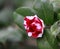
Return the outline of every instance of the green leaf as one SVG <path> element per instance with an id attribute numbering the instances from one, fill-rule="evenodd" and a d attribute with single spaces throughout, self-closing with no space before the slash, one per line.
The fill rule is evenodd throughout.
<path id="1" fill-rule="evenodd" d="M 53 4 L 54 11 L 59 13 L 60 11 L 60 0 L 54 0 L 50 2 Z"/>
<path id="2" fill-rule="evenodd" d="M 50 30 L 48 30 L 47 28 L 46 33 L 45 35 L 48 41 L 53 48 L 54 49 L 58 49 L 58 43 L 60 39 L 60 35 L 59 37 L 60 33 L 60 20 L 58 21 L 51 26 Z M 58 38 L 58 39 L 57 40 L 57 38 Z"/>
<path id="3" fill-rule="evenodd" d="M 52 35 L 51 36 L 52 32 L 51 31 L 47 29 L 46 31 L 46 35 L 45 35 L 49 43 L 53 49 L 58 49 L 58 42 L 56 37 Z"/>
<path id="4" fill-rule="evenodd" d="M 50 30 L 52 33 L 50 34 L 56 37 L 60 32 L 60 20 L 58 21 L 51 26 Z"/>
<path id="5" fill-rule="evenodd" d="M 23 7 L 21 7 L 17 9 L 13 14 L 14 21 L 19 27 L 20 28 L 21 28 L 20 32 L 22 29 L 24 36 L 24 37 L 28 37 L 26 35 L 26 31 L 23 24 L 24 22 L 24 16 L 28 16 L 32 15 L 30 16 L 35 15 L 35 10 L 31 9 L 33 8 Z M 21 31 L 21 33 L 22 33 L 22 32 Z"/>
<path id="6" fill-rule="evenodd" d="M 41 49 L 58 49 L 58 45 L 57 40 L 53 35 L 52 37 L 50 30 L 46 29 L 48 30 L 45 30 L 43 37 L 38 39 L 37 40 L 38 47 Z"/>
<path id="7" fill-rule="evenodd" d="M 37 39 L 37 43 L 39 48 L 42 49 L 58 49 L 59 48 L 58 45 L 59 47 L 58 43 L 60 40 L 60 20 L 58 21 L 52 25 L 50 29 L 45 29 L 43 37 L 39 39 Z"/>
<path id="8" fill-rule="evenodd" d="M 19 14 L 16 12 L 14 12 L 13 15 L 14 21 L 21 29 L 25 30 L 23 23 L 24 21 L 24 17 Z"/>
<path id="9" fill-rule="evenodd" d="M 41 40 L 37 39 L 38 48 L 41 49 L 53 49 L 50 45 L 45 36 L 44 38 L 40 39 Z"/>
<path id="10" fill-rule="evenodd" d="M 51 3 L 50 4 L 49 0 L 36 0 L 34 5 L 33 8 L 37 11 L 37 15 L 42 19 L 44 20 L 45 24 L 49 25 L 53 24 L 54 20 L 54 16 L 53 7 Z"/>
<path id="11" fill-rule="evenodd" d="M 58 17 L 57 17 L 59 21 L 60 19 L 60 13 L 58 13 Z"/>
<path id="12" fill-rule="evenodd" d="M 16 12 L 21 15 L 24 16 L 30 16 L 35 15 L 36 11 L 31 8 L 27 7 L 21 7 L 17 9 Z"/>
<path id="13" fill-rule="evenodd" d="M 13 14 L 14 21 L 21 29 L 25 30 L 23 23 L 24 21 L 24 16 L 28 16 L 32 15 L 30 16 L 35 15 L 35 10 L 31 9 L 33 8 L 25 7 L 21 7 L 17 9 Z"/>
<path id="14" fill-rule="evenodd" d="M 26 31 L 23 24 L 24 22 L 24 17 L 16 12 L 14 12 L 13 15 L 14 20 L 15 24 L 17 24 L 18 27 L 19 25 L 20 31 L 24 36 L 22 37 L 27 38 Z"/>

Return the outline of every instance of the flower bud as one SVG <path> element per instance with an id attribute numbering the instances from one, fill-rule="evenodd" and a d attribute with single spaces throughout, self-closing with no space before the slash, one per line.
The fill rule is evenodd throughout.
<path id="1" fill-rule="evenodd" d="M 24 19 L 24 26 L 29 37 L 37 38 L 42 37 L 44 28 L 45 28 L 43 20 L 41 19 L 36 15 L 32 16 L 26 16 Z"/>

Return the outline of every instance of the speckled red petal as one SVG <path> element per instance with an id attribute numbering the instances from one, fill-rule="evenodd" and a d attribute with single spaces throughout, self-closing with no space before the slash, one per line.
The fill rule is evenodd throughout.
<path id="1" fill-rule="evenodd" d="M 26 16 L 24 19 L 24 26 L 29 37 L 37 38 L 42 37 L 44 28 L 44 23 L 42 19 L 38 18 L 38 16 L 36 15 L 32 16 Z"/>

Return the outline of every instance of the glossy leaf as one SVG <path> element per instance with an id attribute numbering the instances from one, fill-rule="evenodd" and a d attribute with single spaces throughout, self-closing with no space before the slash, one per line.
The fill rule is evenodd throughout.
<path id="1" fill-rule="evenodd" d="M 58 44 L 57 40 L 55 36 L 51 35 L 52 32 L 47 29 L 46 31 L 47 33 L 46 32 L 46 37 L 49 43 L 52 47 L 54 49 L 58 49 Z"/>
<path id="2" fill-rule="evenodd" d="M 17 9 L 16 12 L 21 15 L 24 16 L 31 16 L 36 14 L 36 11 L 31 8 L 27 7 L 21 7 Z"/>
<path id="3" fill-rule="evenodd" d="M 58 21 L 52 25 L 50 29 L 45 29 L 43 37 L 39 39 L 37 39 L 38 47 L 41 49 L 58 49 L 58 43 L 60 40 L 60 20 Z"/>
<path id="4" fill-rule="evenodd" d="M 29 15 L 35 15 L 35 10 L 32 9 L 32 8 L 24 7 L 20 7 L 22 8 L 18 8 L 13 14 L 14 21 L 19 27 L 20 28 L 21 28 L 20 32 L 22 29 L 24 35 L 25 34 L 24 38 L 25 37 L 28 37 L 26 36 L 26 32 L 23 24 L 24 22 L 24 16 L 29 16 L 27 15 L 31 16 Z M 21 31 L 21 33 L 22 33 L 22 32 Z"/>
<path id="5" fill-rule="evenodd" d="M 60 20 L 60 13 L 58 13 L 58 17 L 57 15 L 58 20 Z"/>
<path id="6" fill-rule="evenodd" d="M 52 37 L 50 30 L 46 29 L 48 30 L 45 30 L 44 35 L 42 38 L 38 39 L 37 40 L 38 47 L 41 49 L 58 49 L 58 45 L 57 40 L 53 35 Z"/>
<path id="7" fill-rule="evenodd" d="M 24 22 L 24 17 L 27 16 L 28 16 L 32 15 L 30 16 L 35 15 L 35 11 L 31 8 L 25 7 L 21 7 L 17 9 L 13 14 L 14 21 L 21 29 L 25 30 L 23 23 L 24 23 L 23 20 Z"/>
<path id="8" fill-rule="evenodd" d="M 25 18 L 16 12 L 14 12 L 13 15 L 14 21 L 21 29 L 25 30 L 24 27 L 23 23 L 24 19 Z"/>
<path id="9" fill-rule="evenodd" d="M 60 11 L 60 0 L 54 0 L 50 2 L 53 4 L 54 11 L 59 13 Z"/>
<path id="10" fill-rule="evenodd" d="M 52 33 L 51 34 L 56 37 L 60 32 L 60 20 L 58 21 L 54 24 L 52 25 L 50 30 L 51 30 Z"/>
<path id="11" fill-rule="evenodd" d="M 38 16 L 44 20 L 45 24 L 49 25 L 53 24 L 54 20 L 54 16 L 53 7 L 51 3 L 50 4 L 49 0 L 36 0 L 34 6 L 33 7 L 37 12 Z"/>
<path id="12" fill-rule="evenodd" d="M 38 48 L 41 49 L 53 49 L 50 45 L 45 36 L 44 38 L 43 38 L 39 40 L 40 39 L 37 40 Z"/>
<path id="13" fill-rule="evenodd" d="M 23 35 L 24 38 L 27 38 L 26 31 L 24 27 L 24 23 L 23 25 L 24 21 L 24 17 L 16 12 L 13 13 L 14 23 L 17 24 L 18 27 L 19 25 L 20 31 Z"/>

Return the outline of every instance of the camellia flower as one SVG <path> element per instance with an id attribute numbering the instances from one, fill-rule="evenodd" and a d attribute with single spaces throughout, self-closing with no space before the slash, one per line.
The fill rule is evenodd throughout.
<path id="1" fill-rule="evenodd" d="M 44 24 L 43 20 L 37 17 L 39 16 L 35 15 L 33 16 L 26 16 L 24 19 L 24 26 L 29 37 L 37 38 L 42 37 L 44 28 L 45 27 Z"/>

